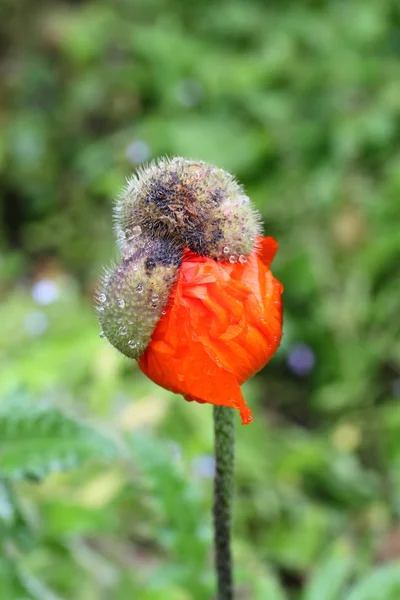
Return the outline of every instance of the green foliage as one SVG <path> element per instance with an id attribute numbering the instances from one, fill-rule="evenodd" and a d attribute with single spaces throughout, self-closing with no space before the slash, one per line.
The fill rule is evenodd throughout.
<path id="1" fill-rule="evenodd" d="M 348 600 L 374 600 L 381 597 L 384 600 L 394 600 L 399 597 L 400 591 L 400 562 L 380 568 L 373 573 L 367 576 L 359 583 L 355 585 L 349 593 Z"/>
<path id="2" fill-rule="evenodd" d="M 322 598 L 325 600 L 338 600 L 344 597 L 344 592 L 350 576 L 351 576 L 354 561 L 348 552 L 341 552 L 340 554 L 336 552 L 335 555 L 330 556 L 320 564 L 312 576 L 307 583 L 303 596 L 304 600 L 318 600 Z"/>
<path id="3" fill-rule="evenodd" d="M 151 503 L 154 517 L 159 524 L 157 537 L 160 547 L 172 553 L 175 558 L 173 566 L 163 566 L 151 576 L 151 582 L 146 583 L 159 589 L 161 594 L 166 582 L 173 580 L 182 586 L 182 593 L 189 590 L 197 598 L 208 599 L 212 590 L 209 571 L 208 554 L 212 539 L 209 519 L 204 519 L 204 500 L 198 489 L 190 480 L 190 473 L 184 467 L 177 453 L 178 449 L 171 444 L 171 448 L 142 433 L 129 436 L 129 445 L 134 459 L 145 477 L 144 482 L 152 499 Z"/>
<path id="4" fill-rule="evenodd" d="M 47 403 L 37 403 L 29 402 L 26 397 L 16 394 L 3 399 L 0 406 L 0 551 L 2 558 L 0 573 L 0 589 L 2 598 L 28 598 L 36 600 L 58 600 L 58 596 L 20 564 L 18 557 L 20 552 L 31 551 L 37 546 L 39 539 L 31 518 L 20 503 L 12 481 L 20 479 L 36 483 L 51 472 L 56 472 L 77 466 L 88 461 L 116 458 L 118 453 L 115 443 L 92 427 L 84 424 Z"/>
<path id="5" fill-rule="evenodd" d="M 285 285 L 284 339 L 280 351 L 268 367 L 243 388 L 255 418 L 253 425 L 238 429 L 234 542 L 239 600 L 392 600 L 399 597 L 400 411 L 399 405 L 400 319 L 399 35 L 400 13 L 396 0 L 277 1 L 229 0 L 189 3 L 182 0 L 59 0 L 2 0 L 0 7 L 0 523 L 0 599 L 86 600 L 139 598 L 145 600 L 210 600 L 214 586 L 210 545 L 212 421 L 210 407 L 186 403 L 149 383 L 131 362 L 117 355 L 100 337 L 91 297 L 101 266 L 113 257 L 112 201 L 131 172 L 144 161 L 175 154 L 211 162 L 236 174 L 263 215 L 266 233 L 275 236 L 281 245 L 272 269 Z M 298 370 L 305 351 L 307 370 Z"/>
<path id="6" fill-rule="evenodd" d="M 33 403 L 20 396 L 12 396 L 3 400 L 0 406 L 0 476 L 10 479 L 25 478 L 39 479 L 50 472 L 73 467 L 95 458 L 113 458 L 117 453 L 115 444 L 104 435 L 92 428 L 67 415 L 48 403 Z"/>

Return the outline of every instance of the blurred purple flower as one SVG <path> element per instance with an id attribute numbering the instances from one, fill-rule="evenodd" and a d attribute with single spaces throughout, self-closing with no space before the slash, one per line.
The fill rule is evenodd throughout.
<path id="1" fill-rule="evenodd" d="M 313 369 L 315 365 L 315 356 L 313 351 L 310 346 L 303 343 L 298 343 L 291 347 L 288 353 L 287 359 L 287 363 L 290 370 L 297 375 L 303 377 L 309 374 Z"/>
<path id="2" fill-rule="evenodd" d="M 202 455 L 192 460 L 192 469 L 199 477 L 204 478 L 212 478 L 215 473 L 215 460 L 214 456 L 210 455 Z"/>
<path id="3" fill-rule="evenodd" d="M 48 305 L 58 300 L 60 293 L 58 284 L 54 281 L 50 279 L 42 279 L 34 284 L 31 291 L 32 297 L 37 304 L 44 305 Z"/>
<path id="4" fill-rule="evenodd" d="M 130 162 L 134 164 L 138 164 L 142 163 L 146 161 L 150 158 L 151 152 L 150 146 L 146 142 L 142 140 L 135 140 L 128 145 L 125 152 L 127 158 Z"/>

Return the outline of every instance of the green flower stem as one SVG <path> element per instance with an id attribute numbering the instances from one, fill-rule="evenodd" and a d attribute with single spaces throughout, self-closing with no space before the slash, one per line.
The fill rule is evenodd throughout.
<path id="1" fill-rule="evenodd" d="M 213 507 L 214 525 L 215 557 L 218 582 L 218 600 L 233 600 L 233 583 L 231 549 L 231 528 L 234 479 L 235 426 L 234 426 L 235 410 L 222 406 L 214 406 L 213 410 L 214 419 L 215 452 L 216 466 L 214 488 L 214 503 Z"/>

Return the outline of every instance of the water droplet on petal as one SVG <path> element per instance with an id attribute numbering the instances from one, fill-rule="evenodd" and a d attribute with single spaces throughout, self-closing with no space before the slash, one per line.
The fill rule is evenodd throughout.
<path id="1" fill-rule="evenodd" d="M 105 338 L 105 334 L 102 330 L 99 335 L 101 339 L 102 338 Z"/>
<path id="2" fill-rule="evenodd" d="M 139 284 L 136 289 L 137 293 L 140 294 L 143 292 L 143 288 L 144 289 L 142 284 Z"/>
<path id="3" fill-rule="evenodd" d="M 229 258 L 229 262 L 232 264 L 236 263 L 236 257 L 232 255 Z"/>
<path id="4" fill-rule="evenodd" d="M 128 333 L 126 328 L 124 327 L 122 328 L 121 328 L 119 332 L 121 336 L 127 335 L 127 333 Z"/>
<path id="5" fill-rule="evenodd" d="M 102 303 L 106 302 L 107 298 L 105 294 L 103 293 L 98 296 L 98 301 Z"/>
<path id="6" fill-rule="evenodd" d="M 120 308 L 124 308 L 125 304 L 125 303 L 123 299 L 119 299 L 117 300 L 117 304 Z"/>
<path id="7" fill-rule="evenodd" d="M 100 312 L 104 311 L 104 307 L 102 306 L 97 306 L 96 309 L 99 313 Z"/>
<path id="8" fill-rule="evenodd" d="M 224 254 L 228 254 L 229 252 L 229 247 L 224 247 L 223 250 Z"/>
<path id="9" fill-rule="evenodd" d="M 159 294 L 155 293 L 152 296 L 152 301 L 155 302 L 159 299 Z"/>
<path id="10" fill-rule="evenodd" d="M 239 258 L 239 262 L 243 264 L 247 262 L 247 258 L 243 255 L 240 255 Z"/>
<path id="11" fill-rule="evenodd" d="M 137 343 L 133 340 L 129 340 L 128 342 L 128 346 L 132 349 L 135 349 L 137 347 Z"/>
<path id="12" fill-rule="evenodd" d="M 161 313 L 162 315 L 166 315 L 167 313 L 166 309 L 165 311 L 164 309 Z"/>

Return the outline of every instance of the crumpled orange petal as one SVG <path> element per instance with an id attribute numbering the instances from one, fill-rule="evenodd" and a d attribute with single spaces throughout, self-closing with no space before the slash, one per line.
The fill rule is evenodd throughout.
<path id="1" fill-rule="evenodd" d="M 176 284 L 165 314 L 158 323 L 149 345 L 139 360 L 139 367 L 150 379 L 170 391 L 184 395 L 185 399 L 238 408 L 244 425 L 252 421 L 251 411 L 247 406 L 241 392 L 240 385 L 265 365 L 273 355 L 278 347 L 282 336 L 282 310 L 281 295 L 284 287 L 272 274 L 269 267 L 276 252 L 278 244 L 272 237 L 258 238 L 254 250 L 244 263 L 218 262 L 186 251 Z"/>

